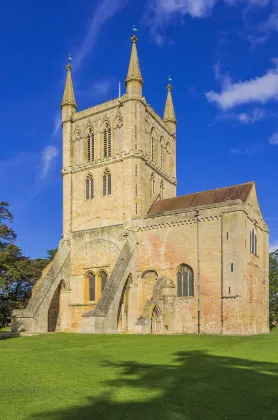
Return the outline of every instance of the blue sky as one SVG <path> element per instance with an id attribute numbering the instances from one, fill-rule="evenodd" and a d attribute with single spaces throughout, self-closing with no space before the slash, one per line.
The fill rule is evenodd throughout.
<path id="1" fill-rule="evenodd" d="M 43 2 L 35 0 L 9 0 L 1 10 L 0 20 L 1 50 L 0 85 L 1 96 L 0 107 L 1 118 L 0 199 L 9 202 L 15 217 L 14 227 L 18 235 L 18 242 L 27 256 L 43 258 L 46 249 L 56 247 L 61 237 L 62 225 L 62 200 L 60 104 L 62 98 L 68 52 L 72 55 L 74 87 L 79 110 L 102 102 L 117 96 L 119 79 L 124 86 L 131 46 L 130 38 L 132 25 L 138 26 L 138 50 L 142 74 L 144 79 L 144 97 L 161 116 L 165 105 L 167 77 L 171 74 L 173 81 L 173 98 L 178 121 L 177 154 L 178 195 L 256 180 L 257 191 L 263 214 L 269 226 L 272 247 L 278 247 L 278 197 L 277 192 L 278 162 L 278 2 L 269 0 L 104 0 L 81 0 L 76 10 L 77 1 L 65 0 Z"/>

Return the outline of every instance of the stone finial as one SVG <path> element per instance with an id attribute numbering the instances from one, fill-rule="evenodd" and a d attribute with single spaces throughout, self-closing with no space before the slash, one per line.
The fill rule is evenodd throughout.
<path id="1" fill-rule="evenodd" d="M 172 123 L 176 125 L 177 124 L 177 120 L 176 119 L 175 114 L 172 97 L 172 92 L 171 94 L 172 89 L 172 85 L 169 83 L 167 86 L 167 91 L 168 91 L 165 108 L 164 113 L 164 120 L 167 124 L 167 122 Z"/>
<path id="2" fill-rule="evenodd" d="M 61 105 L 61 109 L 62 108 L 65 106 L 71 106 L 76 109 L 77 109 L 77 106 L 75 98 L 72 80 L 71 73 L 72 67 L 70 63 L 71 62 L 69 62 L 66 67 L 67 71 L 67 74 L 65 86 L 63 98 Z"/>
<path id="3" fill-rule="evenodd" d="M 127 90 L 130 83 L 138 82 L 142 87 L 143 83 L 143 79 L 141 73 L 138 56 L 136 44 L 138 39 L 134 34 L 131 38 L 132 42 L 132 47 L 130 60 L 127 77 L 126 80 L 126 84 Z"/>

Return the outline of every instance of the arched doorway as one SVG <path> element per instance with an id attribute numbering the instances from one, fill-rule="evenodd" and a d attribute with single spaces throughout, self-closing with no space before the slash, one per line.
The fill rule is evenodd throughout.
<path id="1" fill-rule="evenodd" d="M 162 332 L 163 326 L 163 317 L 160 309 L 158 308 L 160 307 L 155 306 L 152 313 L 151 322 L 151 333 L 155 334 L 160 333 Z"/>
<path id="2" fill-rule="evenodd" d="M 63 285 L 63 280 L 58 286 L 52 298 L 48 311 L 48 332 L 55 332 L 57 329 L 59 325 L 59 321 L 60 303 L 60 292 Z"/>
<path id="3" fill-rule="evenodd" d="M 128 325 L 129 305 L 129 291 L 132 283 L 132 279 L 131 275 L 130 275 L 127 280 L 124 287 L 119 305 L 118 314 L 118 332 L 120 332 L 127 333 L 129 329 L 128 330 Z"/>

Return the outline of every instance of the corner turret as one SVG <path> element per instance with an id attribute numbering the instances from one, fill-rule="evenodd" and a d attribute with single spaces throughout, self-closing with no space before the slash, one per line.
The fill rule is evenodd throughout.
<path id="1" fill-rule="evenodd" d="M 63 99 L 61 103 L 62 115 L 62 119 L 63 121 L 70 118 L 76 111 L 77 110 L 77 106 L 74 93 L 72 80 L 71 73 L 72 67 L 69 62 L 67 66 L 66 65 L 67 70 L 67 74 L 64 92 Z"/>
<path id="2" fill-rule="evenodd" d="M 164 121 L 173 133 L 177 132 L 176 131 L 177 120 L 176 119 L 175 114 L 172 97 L 171 90 L 172 92 L 172 87 L 170 83 L 167 86 L 168 93 L 167 96 L 165 108 L 164 113 Z"/>
<path id="3" fill-rule="evenodd" d="M 131 38 L 132 42 L 132 48 L 130 60 L 127 77 L 126 80 L 126 87 L 127 95 L 130 97 L 138 97 L 136 98 L 142 97 L 142 92 L 143 80 L 140 69 L 139 61 L 138 57 L 136 44 L 138 39 L 134 34 Z"/>

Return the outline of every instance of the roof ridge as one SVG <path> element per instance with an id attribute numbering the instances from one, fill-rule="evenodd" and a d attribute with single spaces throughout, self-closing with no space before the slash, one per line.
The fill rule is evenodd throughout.
<path id="1" fill-rule="evenodd" d="M 235 184 L 223 187 L 214 188 L 206 190 L 199 191 L 186 194 L 175 196 L 177 197 L 172 197 L 159 200 L 156 201 L 163 201 L 178 198 L 187 196 L 192 195 L 203 193 L 207 192 L 220 190 L 229 188 L 242 186 L 250 184 L 255 184 L 255 181 L 251 181 L 247 182 L 238 184 Z"/>

